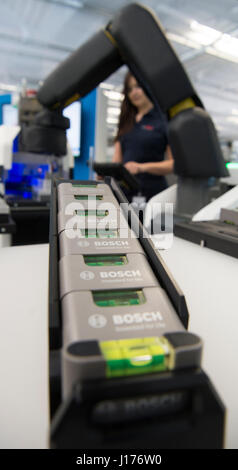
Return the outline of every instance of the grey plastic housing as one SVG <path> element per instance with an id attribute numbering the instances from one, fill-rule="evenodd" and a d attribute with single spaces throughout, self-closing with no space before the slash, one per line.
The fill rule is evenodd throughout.
<path id="1" fill-rule="evenodd" d="M 63 342 L 62 353 L 62 384 L 63 398 L 67 397 L 76 381 L 107 377 L 107 364 L 100 347 L 100 341 L 113 341 L 136 338 L 161 337 L 167 338 L 173 350 L 171 361 L 173 369 L 199 366 L 201 358 L 201 340 L 196 336 L 186 332 L 166 293 L 161 287 L 153 272 L 135 233 L 129 228 L 126 218 L 108 185 L 101 184 L 94 187 L 75 187 L 70 183 L 61 183 L 58 187 L 58 234 L 60 259 L 59 264 L 59 287 L 61 302 Z M 117 300 L 113 301 L 116 306 L 108 306 L 101 299 L 102 291 L 109 291 L 114 294 L 116 290 L 130 293 L 130 289 L 143 291 L 145 298 L 139 304 L 119 305 Z M 90 266 L 85 263 L 84 255 L 98 255 L 126 255 L 127 263 L 123 265 L 103 266 Z M 78 215 L 74 212 L 79 208 L 85 210 L 110 210 L 107 216 Z M 87 194 L 91 196 L 102 195 L 103 200 L 77 200 L 74 196 Z M 94 300 L 94 291 L 100 294 L 99 305 Z M 95 239 L 93 233 L 85 234 L 83 229 L 95 229 Z M 106 218 L 109 225 L 108 230 L 104 233 Z M 72 217 L 77 229 L 72 229 Z M 67 213 L 70 204 L 71 213 Z M 71 222 L 71 230 L 68 229 Z"/>
<path id="2" fill-rule="evenodd" d="M 66 346 L 77 341 L 92 340 L 104 341 L 137 338 L 151 336 L 161 336 L 166 333 L 180 331 L 185 331 L 183 326 L 179 319 L 164 290 L 160 286 L 150 287 L 141 286 L 146 299 L 145 303 L 138 305 L 107 307 L 103 307 L 99 306 L 94 302 L 92 292 L 88 291 L 84 291 L 72 292 L 64 296 L 62 300 L 62 318 L 64 326 L 63 337 L 63 345 Z M 125 288 L 130 288 L 130 286 L 125 286 Z"/>
<path id="3" fill-rule="evenodd" d="M 234 225 L 238 225 L 238 208 L 234 209 L 231 209 L 221 208 L 220 217 L 220 221 L 223 222 L 227 222 L 229 226 L 229 224 Z"/>
<path id="4" fill-rule="evenodd" d="M 202 349 L 202 340 L 196 335 L 192 333 L 186 331 L 182 332 L 178 330 L 177 332 L 165 334 L 166 339 L 168 339 L 170 343 L 173 347 L 175 351 L 174 360 L 174 369 L 178 369 L 192 367 L 198 367 L 201 365 Z"/>
<path id="5" fill-rule="evenodd" d="M 64 347 L 62 351 L 62 372 L 63 380 L 62 387 L 63 397 L 66 398 L 70 393 L 74 384 L 79 380 L 101 379 L 106 377 L 107 369 L 107 364 L 103 354 L 98 354 L 80 355 L 80 346 L 82 346 L 83 342 L 76 342 Z M 188 332 L 178 331 L 169 335 L 165 335 L 165 337 L 170 336 L 178 338 L 181 337 L 180 344 L 179 346 L 174 346 L 171 342 L 174 352 L 174 359 L 173 370 L 175 370 L 200 367 L 201 363 L 202 347 L 202 341 L 198 336 Z M 77 355 L 77 348 L 79 346 L 79 350 Z M 72 349 L 75 352 L 72 354 Z"/>
<path id="6" fill-rule="evenodd" d="M 62 231 L 59 236 L 60 258 L 67 255 L 80 254 L 97 254 L 126 253 L 140 253 L 145 254 L 142 247 L 135 235 L 128 227 L 127 235 L 123 238 L 118 237 L 114 239 L 92 238 L 87 238 L 82 237 L 82 233 L 79 231 L 72 232 L 67 230 Z M 73 233 L 74 237 L 75 238 L 71 238 Z"/>
<path id="7" fill-rule="evenodd" d="M 61 195 L 58 198 L 58 212 L 62 211 L 67 212 L 71 211 L 72 206 L 73 210 L 80 209 L 88 210 L 89 209 L 103 209 L 111 211 L 115 211 L 120 208 L 119 204 L 117 200 L 113 195 L 100 193 L 96 194 L 92 194 L 86 191 L 85 190 L 83 194 Z M 89 197 L 89 199 L 76 199 L 83 196 L 84 197 Z M 97 200 L 97 197 L 102 197 L 102 199 Z"/>
<path id="8" fill-rule="evenodd" d="M 68 351 L 68 348 L 62 348 L 62 359 L 61 363 L 62 375 L 62 391 L 63 399 L 66 399 L 72 390 L 73 385 L 75 384 L 78 379 L 83 380 L 87 380 L 99 378 L 105 378 L 106 374 L 106 362 L 102 355 L 85 357 L 73 355 Z"/>
<path id="9" fill-rule="evenodd" d="M 133 254 L 129 253 L 127 256 L 128 263 L 120 266 L 88 266 L 84 261 L 83 255 L 68 255 L 60 259 L 59 265 L 60 298 L 62 299 L 67 294 L 74 291 L 83 290 L 97 290 L 130 288 L 135 288 L 157 286 L 158 282 L 144 254 Z"/>
<path id="10" fill-rule="evenodd" d="M 109 185 L 107 184 L 94 182 L 96 183 L 87 185 L 85 181 L 85 185 L 81 184 L 81 185 L 75 183 L 75 184 L 67 182 L 68 183 L 61 183 L 57 186 L 58 198 L 60 198 L 66 195 L 68 196 L 77 195 L 87 194 L 90 195 L 102 195 L 111 197 L 114 199 L 115 197 Z"/>
<path id="11" fill-rule="evenodd" d="M 64 230 L 70 230 L 72 233 L 71 237 L 73 238 L 77 234 L 73 234 L 74 231 L 88 229 L 96 229 L 100 232 L 106 230 L 120 230 L 124 233 L 123 238 L 127 237 L 128 229 L 128 225 L 126 220 L 122 211 L 116 210 L 114 205 L 107 215 L 100 217 L 93 215 L 85 216 L 79 215 L 72 210 L 76 210 L 81 206 L 73 205 L 72 208 L 71 213 L 68 214 L 61 210 L 58 214 L 58 235 Z M 100 210 L 105 208 L 101 205 Z M 107 206 L 110 210 L 110 207 L 107 203 Z"/>
<path id="12" fill-rule="evenodd" d="M 74 292 L 66 295 L 62 301 L 62 311 L 64 327 L 62 358 L 63 396 L 67 397 L 71 390 L 73 385 L 77 380 L 101 378 L 106 377 L 106 361 L 101 353 L 96 354 L 95 347 L 101 341 L 111 341 L 125 339 L 152 337 L 165 337 L 173 347 L 174 353 L 174 360 L 173 369 L 200 367 L 202 348 L 202 343 L 199 337 L 185 330 L 170 302 L 164 290 L 159 287 L 145 287 L 143 290 L 146 300 L 144 304 L 139 305 L 108 307 L 101 307 L 94 303 L 92 293 L 88 291 Z M 86 344 L 95 344 L 89 354 L 80 354 L 80 348 Z"/>

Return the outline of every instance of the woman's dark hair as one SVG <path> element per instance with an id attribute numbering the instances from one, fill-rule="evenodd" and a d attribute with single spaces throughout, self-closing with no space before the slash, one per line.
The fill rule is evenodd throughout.
<path id="1" fill-rule="evenodd" d="M 132 77 L 133 77 L 132 72 L 128 71 L 125 77 L 124 83 L 124 87 L 123 91 L 124 97 L 123 102 L 122 100 L 121 111 L 119 120 L 118 131 L 115 140 L 116 141 L 123 135 L 130 131 L 133 126 L 135 122 L 135 117 L 137 113 L 137 109 L 130 101 L 128 97 L 129 87 L 129 82 Z"/>

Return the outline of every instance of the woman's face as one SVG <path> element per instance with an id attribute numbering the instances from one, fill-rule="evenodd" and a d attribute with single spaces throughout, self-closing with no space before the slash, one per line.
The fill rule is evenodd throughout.
<path id="1" fill-rule="evenodd" d="M 130 101 L 135 107 L 139 108 L 144 106 L 150 103 L 150 101 L 137 81 L 134 77 L 130 77 L 128 84 L 128 92 L 127 94 Z"/>

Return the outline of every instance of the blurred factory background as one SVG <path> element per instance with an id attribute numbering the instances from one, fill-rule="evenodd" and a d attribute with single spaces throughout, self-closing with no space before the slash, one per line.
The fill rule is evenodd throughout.
<path id="1" fill-rule="evenodd" d="M 143 4 L 151 8 L 159 19 L 169 39 L 181 60 L 205 106 L 212 117 L 216 126 L 225 156 L 229 161 L 238 159 L 238 2 L 234 0 L 179 0 L 143 0 Z M 132 2 L 125 0 L 115 0 L 111 2 L 104 0 L 9 0 L 0 4 L 0 94 L 10 93 L 13 98 L 10 104 L 17 105 L 19 93 L 27 89 L 38 89 L 39 85 L 57 65 L 91 36 L 108 22 L 118 9 Z M 106 108 L 106 131 L 109 148 L 108 153 L 110 159 L 110 143 L 114 137 L 118 118 L 123 77 L 125 73 L 125 67 L 123 67 L 101 84 Z M 4 110 L 4 121 L 12 123 L 16 119 L 14 109 L 10 106 Z"/>

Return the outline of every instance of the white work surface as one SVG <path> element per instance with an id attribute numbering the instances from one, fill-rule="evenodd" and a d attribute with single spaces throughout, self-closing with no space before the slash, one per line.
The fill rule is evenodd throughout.
<path id="1" fill-rule="evenodd" d="M 225 447 L 229 449 L 238 449 L 238 369 L 237 365 L 238 357 L 238 259 L 231 257 L 210 249 L 204 248 L 185 240 L 174 237 L 171 249 L 159 251 L 170 271 L 184 293 L 190 315 L 189 331 L 196 333 L 202 338 L 204 343 L 202 367 L 211 380 L 227 409 L 227 415 Z"/>
<path id="2" fill-rule="evenodd" d="M 0 331 L 0 448 L 48 448 L 49 416 L 48 381 L 49 383 L 48 353 L 48 245 L 34 245 L 36 246 L 14 247 L 0 249 L 1 326 Z M 170 249 L 160 252 L 171 272 L 185 295 L 190 315 L 189 330 L 201 336 L 204 341 L 203 368 L 208 375 L 228 410 L 227 419 L 226 448 L 238 448 L 238 370 L 237 366 L 238 350 L 237 284 L 238 260 L 174 237 L 174 243 Z"/>
<path id="3" fill-rule="evenodd" d="M 49 245 L 33 245 L 32 246 L 12 247 L 0 249 L 0 320 L 1 324 L 0 331 L 0 449 L 42 449 L 47 448 L 48 433 L 49 429 L 48 370 L 48 267 Z"/>

